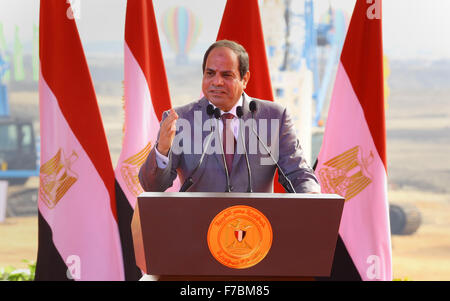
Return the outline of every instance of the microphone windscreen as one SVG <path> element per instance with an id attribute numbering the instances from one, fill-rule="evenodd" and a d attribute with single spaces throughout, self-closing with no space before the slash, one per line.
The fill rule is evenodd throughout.
<path id="1" fill-rule="evenodd" d="M 214 109 L 213 105 L 209 104 L 208 105 L 206 109 L 207 113 L 207 115 L 211 117 L 214 113 Z"/>
<path id="2" fill-rule="evenodd" d="M 220 109 L 219 108 L 215 108 L 214 113 L 214 115 L 216 119 L 220 119 L 221 117 Z"/>
<path id="3" fill-rule="evenodd" d="M 242 106 L 238 106 L 236 109 L 236 113 L 238 118 L 241 118 L 243 115 L 243 111 Z"/>
<path id="4" fill-rule="evenodd" d="M 250 102 L 249 106 L 250 110 L 252 113 L 256 112 L 257 109 L 257 105 L 255 101 L 254 100 Z"/>

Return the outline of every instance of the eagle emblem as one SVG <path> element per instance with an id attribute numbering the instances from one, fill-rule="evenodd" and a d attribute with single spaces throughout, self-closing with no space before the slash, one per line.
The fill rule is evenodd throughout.
<path id="1" fill-rule="evenodd" d="M 72 169 L 72 164 L 78 159 L 78 155 L 74 150 L 69 157 L 65 157 L 62 149 L 60 148 L 55 156 L 54 156 L 40 167 L 40 183 L 39 192 L 40 200 L 50 209 L 54 208 L 61 199 L 74 184 L 77 180 L 78 176 Z"/>
<path id="2" fill-rule="evenodd" d="M 364 156 L 361 146 L 356 146 L 324 163 L 323 167 L 318 172 L 323 191 L 330 193 L 334 193 L 343 196 L 348 201 L 353 198 L 366 188 L 372 181 L 372 176 L 369 167 L 373 162 L 374 158 L 373 152 L 371 150 L 368 156 Z"/>
<path id="3" fill-rule="evenodd" d="M 123 161 L 120 171 L 123 179 L 128 189 L 133 195 L 137 197 L 143 190 L 140 184 L 138 177 L 139 169 L 146 159 L 151 150 L 151 143 L 149 142 L 140 152 L 134 155 Z"/>

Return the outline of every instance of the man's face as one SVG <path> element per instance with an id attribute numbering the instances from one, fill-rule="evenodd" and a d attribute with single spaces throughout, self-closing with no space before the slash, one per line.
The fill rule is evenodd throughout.
<path id="1" fill-rule="evenodd" d="M 217 47 L 210 52 L 206 61 L 202 84 L 202 91 L 208 100 L 223 111 L 228 112 L 236 103 L 241 96 L 246 86 L 250 76 L 250 71 L 241 79 L 239 71 L 239 63 L 237 55 L 230 49 L 226 47 Z"/>

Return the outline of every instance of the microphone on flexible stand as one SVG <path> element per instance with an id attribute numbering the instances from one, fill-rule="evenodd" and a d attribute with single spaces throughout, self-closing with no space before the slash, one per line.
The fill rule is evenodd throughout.
<path id="1" fill-rule="evenodd" d="M 243 135 L 242 124 L 242 122 L 243 110 L 241 106 L 239 106 L 236 108 L 236 112 L 238 119 L 239 117 L 239 127 L 241 139 L 242 144 L 244 151 L 246 162 L 248 174 L 248 185 L 247 192 L 252 192 L 252 179 L 250 166 L 247 152 Z"/>
<path id="2" fill-rule="evenodd" d="M 222 147 L 222 155 L 224 166 L 225 171 L 226 175 L 226 191 L 224 192 L 231 192 L 232 190 L 232 186 L 231 188 L 229 174 L 226 162 L 225 155 L 225 151 L 223 148 L 222 138 L 221 137 L 219 133 L 219 140 Z M 221 117 L 220 109 L 219 108 L 215 108 L 214 112 L 214 116 L 216 119 L 216 128 L 219 129 L 219 121 L 218 121 Z M 225 126 L 225 125 L 226 124 L 222 125 Z M 226 138 L 224 137 L 223 137 L 224 139 Z"/>
<path id="3" fill-rule="evenodd" d="M 202 154 L 198 163 L 195 168 L 191 174 L 185 181 L 179 191 L 180 192 L 184 192 L 188 190 L 193 184 L 193 176 L 197 171 L 199 167 L 202 163 L 205 155 L 210 144 L 211 139 L 214 133 L 215 132 L 211 132 L 208 136 L 206 140 L 206 146 L 202 153 Z M 207 113 L 207 115 L 211 118 L 213 117 L 214 113 L 214 109 L 213 105 L 209 104 L 206 109 Z"/>
<path id="4" fill-rule="evenodd" d="M 280 175 L 281 175 L 281 181 L 280 181 L 282 185 L 288 193 L 296 193 L 296 192 L 290 180 L 288 179 L 276 160 L 274 158 L 272 154 L 269 150 L 267 146 L 265 144 L 260 138 L 253 126 L 251 127 L 253 132 L 256 136 L 258 140 L 264 148 L 269 155 L 272 160 L 275 164 L 276 165 Z M 256 102 L 253 100 L 249 103 L 249 107 L 252 114 L 252 118 L 254 119 L 254 114 L 257 110 L 257 106 Z"/>

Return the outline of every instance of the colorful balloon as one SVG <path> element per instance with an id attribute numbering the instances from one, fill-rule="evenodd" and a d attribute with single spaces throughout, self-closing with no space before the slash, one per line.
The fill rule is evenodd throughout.
<path id="1" fill-rule="evenodd" d="M 201 30 L 202 25 L 200 19 L 196 17 L 192 11 L 182 6 L 177 6 L 167 10 L 163 16 L 163 31 L 171 47 L 177 53 L 177 62 L 182 63 L 187 61 L 187 55 L 195 44 Z"/>

